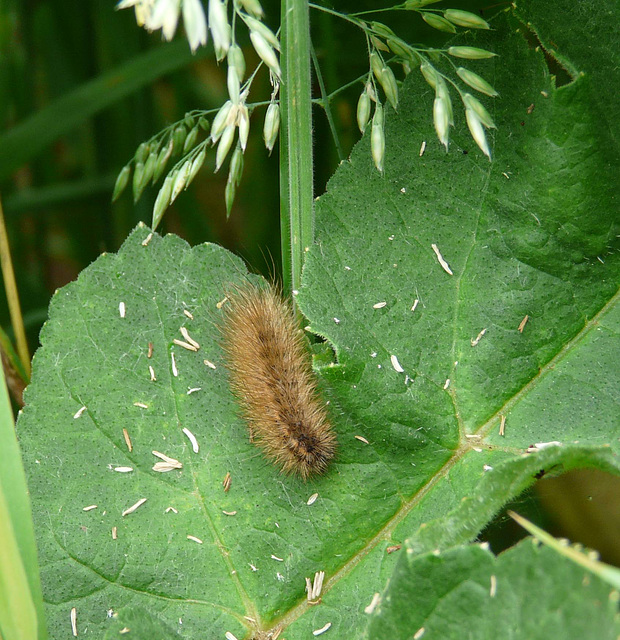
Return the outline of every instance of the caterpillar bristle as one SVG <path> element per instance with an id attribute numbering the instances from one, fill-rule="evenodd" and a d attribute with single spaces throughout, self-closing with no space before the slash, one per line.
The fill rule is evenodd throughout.
<path id="1" fill-rule="evenodd" d="M 239 402 L 250 431 L 251 440 L 286 474 L 296 474 L 305 479 L 325 471 L 336 450 L 336 439 L 330 423 L 325 405 L 319 395 L 304 337 L 291 306 L 272 285 L 260 286 L 247 282 L 227 293 L 227 303 L 223 309 L 225 313 L 221 328 L 231 387 Z"/>

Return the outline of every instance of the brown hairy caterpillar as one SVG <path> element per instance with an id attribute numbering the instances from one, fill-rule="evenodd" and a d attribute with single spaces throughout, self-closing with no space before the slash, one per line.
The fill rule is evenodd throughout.
<path id="1" fill-rule="evenodd" d="M 323 473 L 336 451 L 336 438 L 329 421 L 325 405 L 319 395 L 304 337 L 291 306 L 272 285 L 257 286 L 247 282 L 228 293 L 224 319 L 221 328 L 232 390 L 238 399 L 250 430 L 250 437 L 285 474 L 297 474 L 305 480 L 313 475 Z"/>

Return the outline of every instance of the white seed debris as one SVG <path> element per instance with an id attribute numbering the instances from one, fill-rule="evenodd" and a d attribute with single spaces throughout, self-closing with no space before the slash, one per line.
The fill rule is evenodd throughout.
<path id="1" fill-rule="evenodd" d="M 419 299 L 415 299 L 413 304 L 411 308 L 411 311 L 414 312 L 417 307 L 419 303 Z"/>
<path id="2" fill-rule="evenodd" d="M 381 593 L 377 592 L 373 595 L 373 597 L 369 605 L 365 607 L 364 611 L 367 615 L 373 613 L 376 607 L 380 601 L 380 594 Z"/>
<path id="3" fill-rule="evenodd" d="M 230 488 L 232 480 L 230 472 L 227 472 L 222 483 L 225 492 L 228 492 Z"/>
<path id="4" fill-rule="evenodd" d="M 454 275 L 448 264 L 440 252 L 436 244 L 431 244 L 431 246 L 436 255 L 437 258 L 444 271 L 450 275 Z"/>
<path id="5" fill-rule="evenodd" d="M 373 358 L 377 357 L 377 352 L 373 352 L 369 355 Z"/>
<path id="6" fill-rule="evenodd" d="M 153 343 L 151 342 L 148 343 L 147 358 L 149 359 L 152 357 L 153 353 Z"/>
<path id="7" fill-rule="evenodd" d="M 284 561 L 283 559 L 276 556 L 272 554 L 270 558 L 279 562 L 283 562 Z"/>
<path id="8" fill-rule="evenodd" d="M 228 630 L 225 634 L 225 639 L 228 640 L 238 640 L 236 636 L 232 633 L 229 631 Z"/>
<path id="9" fill-rule="evenodd" d="M 201 389 L 203 388 L 196 387 L 194 388 L 188 388 L 187 395 L 190 395 L 195 392 L 203 390 Z"/>
<path id="10" fill-rule="evenodd" d="M 518 331 L 521 333 L 522 333 L 529 318 L 529 315 L 525 315 L 518 327 Z"/>
<path id="11" fill-rule="evenodd" d="M 190 441 L 191 442 L 194 453 L 198 453 L 199 451 L 199 445 L 196 438 L 192 432 L 188 429 L 183 427 L 182 431 Z"/>
<path id="12" fill-rule="evenodd" d="M 250 563 L 248 563 L 250 567 L 253 572 L 257 572 L 258 570 L 258 568 L 254 565 Z"/>
<path id="13" fill-rule="evenodd" d="M 146 247 L 149 243 L 151 240 L 153 236 L 153 232 L 150 232 L 147 236 L 142 242 L 141 244 Z"/>
<path id="14" fill-rule="evenodd" d="M 483 470 L 485 471 L 489 471 L 493 470 L 493 467 L 487 464 L 484 464 L 483 466 Z"/>
<path id="15" fill-rule="evenodd" d="M 174 377 L 178 377 L 178 371 L 176 363 L 175 356 L 174 352 L 171 352 L 171 358 L 172 370 Z"/>
<path id="16" fill-rule="evenodd" d="M 73 418 L 76 419 L 80 418 L 81 416 L 87 408 L 86 406 L 82 406 L 74 415 Z"/>
<path id="17" fill-rule="evenodd" d="M 147 409 L 148 409 L 148 405 L 144 404 L 146 403 L 138 402 L 134 402 L 133 405 L 140 408 Z"/>
<path id="18" fill-rule="evenodd" d="M 541 90 L 540 92 L 542 96 L 546 98 L 548 97 L 548 93 L 545 91 Z"/>
<path id="19" fill-rule="evenodd" d="M 344 266 L 344 269 L 348 271 L 352 270 L 350 269 L 352 268 L 348 266 Z"/>
<path id="20" fill-rule="evenodd" d="M 150 379 L 151 381 L 155 381 L 157 380 L 154 369 L 150 364 L 149 367 Z"/>
<path id="21" fill-rule="evenodd" d="M 122 512 L 122 516 L 125 516 L 130 514 L 134 512 L 142 505 L 147 501 L 147 498 L 143 498 L 139 500 L 133 505 L 124 511 Z"/>
<path id="22" fill-rule="evenodd" d="M 115 467 L 113 470 L 116 472 L 124 473 L 128 473 L 133 471 L 133 468 L 128 466 L 118 466 L 120 467 Z"/>
<path id="23" fill-rule="evenodd" d="M 379 309 L 384 308 L 387 304 L 387 302 L 383 301 L 384 302 L 379 302 L 374 304 L 373 307 L 375 309 Z"/>
<path id="24" fill-rule="evenodd" d="M 126 634 L 126 633 L 130 632 L 130 629 L 127 627 L 125 627 L 119 631 L 119 634 Z"/>
<path id="25" fill-rule="evenodd" d="M 340 322 L 340 320 L 338 318 L 334 317 L 333 319 L 335 323 L 335 324 L 339 324 Z"/>
<path id="26" fill-rule="evenodd" d="M 491 598 L 494 598 L 496 594 L 497 588 L 497 580 L 495 575 L 491 575 L 490 578 L 490 590 L 489 594 Z"/>
<path id="27" fill-rule="evenodd" d="M 206 359 L 202 362 L 204 362 L 204 364 L 210 368 L 215 370 L 216 369 L 216 365 L 212 362 Z"/>
<path id="28" fill-rule="evenodd" d="M 222 513 L 228 516 L 233 516 L 237 514 L 237 511 L 232 511 L 230 512 L 226 511 L 222 511 Z"/>
<path id="29" fill-rule="evenodd" d="M 125 318 L 126 314 L 126 307 L 125 302 L 120 302 L 119 305 L 119 313 L 121 318 Z"/>
<path id="30" fill-rule="evenodd" d="M 481 435 L 477 434 L 465 434 L 465 437 L 471 439 L 480 439 L 481 437 Z"/>
<path id="31" fill-rule="evenodd" d="M 505 430 L 506 416 L 501 414 L 500 419 L 499 435 L 504 437 L 505 433 Z"/>
<path id="32" fill-rule="evenodd" d="M 322 628 L 314 630 L 313 633 L 314 636 L 318 636 L 321 635 L 327 631 L 331 628 L 332 624 L 331 622 L 327 622 Z"/>
<path id="33" fill-rule="evenodd" d="M 283 575 L 279 572 L 277 572 L 276 575 L 277 580 L 280 581 L 284 581 L 285 579 Z"/>
<path id="34" fill-rule="evenodd" d="M 83 511 L 90 511 L 97 508 L 97 505 L 90 505 L 83 508 Z"/>
<path id="35" fill-rule="evenodd" d="M 317 499 L 319 494 L 318 493 L 314 493 L 308 498 L 307 503 L 308 506 L 312 505 Z"/>
<path id="36" fill-rule="evenodd" d="M 443 388 L 445 390 L 447 390 L 450 385 L 450 380 L 448 377 L 445 382 Z"/>
<path id="37" fill-rule="evenodd" d="M 419 640 L 424 635 L 425 631 L 425 627 L 422 627 L 414 634 L 413 639 L 414 640 Z"/>
<path id="38" fill-rule="evenodd" d="M 422 157 L 425 151 L 426 147 L 426 141 L 423 141 L 419 152 L 419 156 Z"/>
<path id="39" fill-rule="evenodd" d="M 552 446 L 562 446 L 562 443 L 558 441 L 552 441 L 546 442 L 537 443 L 527 448 L 527 452 L 530 453 L 534 452 L 548 448 Z"/>
<path id="40" fill-rule="evenodd" d="M 178 510 L 171 506 L 170 506 L 166 508 L 165 513 L 172 512 L 176 514 L 178 514 Z"/>
<path id="41" fill-rule="evenodd" d="M 70 616 L 72 632 L 73 636 L 76 637 L 78 636 L 77 623 L 77 611 L 76 607 L 71 608 Z"/>
<path id="42" fill-rule="evenodd" d="M 388 238 L 388 240 L 393 241 L 395 237 L 394 233 L 392 236 L 391 234 Z"/>
<path id="43" fill-rule="evenodd" d="M 479 333 L 475 339 L 470 339 L 470 343 L 472 347 L 478 346 L 477 345 L 485 334 L 487 330 L 488 329 L 484 328 Z"/>
<path id="44" fill-rule="evenodd" d="M 391 355 L 390 357 L 391 363 L 396 372 L 403 373 L 404 373 L 404 370 L 400 364 L 396 355 Z"/>
<path id="45" fill-rule="evenodd" d="M 224 297 L 222 300 L 215 304 L 218 309 L 221 309 L 224 304 L 228 301 L 228 297 Z"/>
<path id="46" fill-rule="evenodd" d="M 174 340 L 173 338 L 173 343 L 185 349 L 190 351 L 195 352 L 198 350 L 196 347 L 189 343 L 175 338 Z"/>
<path id="47" fill-rule="evenodd" d="M 360 435 L 355 435 L 354 437 L 359 440 L 366 444 L 369 444 L 369 442 L 367 439 Z"/>
<path id="48" fill-rule="evenodd" d="M 118 527 L 114 526 L 111 531 L 112 539 L 115 540 L 117 539 L 117 528 Z"/>
<path id="49" fill-rule="evenodd" d="M 476 447 L 472 447 L 472 450 L 476 452 L 482 452 L 483 450 L 482 448 Z"/>
<path id="50" fill-rule="evenodd" d="M 187 535 L 187 539 L 191 541 L 195 542 L 199 544 L 203 544 L 203 541 L 200 539 L 192 535 Z"/>
<path id="51" fill-rule="evenodd" d="M 188 330 L 184 327 L 180 327 L 180 331 L 186 341 L 197 349 L 201 348 L 200 347 L 199 343 L 198 343 L 189 335 Z"/>
<path id="52" fill-rule="evenodd" d="M 126 443 L 127 449 L 128 447 L 129 452 L 132 452 L 133 447 L 132 444 L 130 437 L 126 428 L 123 428 L 123 435 Z"/>
<path id="53" fill-rule="evenodd" d="M 186 309 L 184 311 L 184 315 L 190 319 L 194 320 L 194 317 L 190 311 Z"/>
<path id="54" fill-rule="evenodd" d="M 157 451 L 152 451 L 152 454 L 159 458 L 164 462 L 159 462 L 155 464 L 152 468 L 153 471 L 160 472 L 164 473 L 176 469 L 181 469 L 183 465 L 181 462 L 162 453 Z"/>
<path id="55" fill-rule="evenodd" d="M 319 600 L 321 594 L 325 573 L 324 571 L 317 571 L 314 576 L 313 582 L 311 582 L 309 578 L 305 578 L 306 584 L 306 589 L 308 602 L 314 604 Z"/>

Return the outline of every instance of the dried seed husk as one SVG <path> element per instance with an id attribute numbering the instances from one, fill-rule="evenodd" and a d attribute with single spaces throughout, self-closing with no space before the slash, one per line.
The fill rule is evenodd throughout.
<path id="1" fill-rule="evenodd" d="M 366 89 L 361 93 L 357 106 L 357 123 L 361 133 L 363 134 L 367 125 L 370 116 L 371 108 L 371 100 Z"/>
<path id="2" fill-rule="evenodd" d="M 275 102 L 271 102 L 267 109 L 264 122 L 263 135 L 266 148 L 271 152 L 275 144 L 278 134 L 280 122 L 280 112 L 279 105 Z"/>
<path id="3" fill-rule="evenodd" d="M 149 151 L 147 143 L 142 142 L 138 147 L 135 153 L 134 158 L 136 163 L 139 162 L 143 163 L 146 161 Z"/>
<path id="4" fill-rule="evenodd" d="M 227 59 L 229 66 L 233 66 L 236 70 L 239 81 L 242 82 L 245 75 L 246 68 L 245 59 L 243 53 L 241 49 L 238 45 L 234 44 L 230 47 L 228 52 Z"/>
<path id="5" fill-rule="evenodd" d="M 425 22 L 434 28 L 440 31 L 450 33 L 456 33 L 456 29 L 454 25 L 449 21 L 442 17 L 436 14 L 428 12 L 421 12 L 421 15 Z"/>
<path id="6" fill-rule="evenodd" d="M 435 90 L 437 86 L 437 80 L 438 76 L 436 70 L 427 61 L 423 61 L 420 66 L 420 70 L 424 78 L 429 85 Z"/>
<path id="7" fill-rule="evenodd" d="M 228 123 L 227 122 L 233 106 L 232 102 L 229 99 L 220 109 L 213 120 L 211 131 L 211 139 L 213 143 L 217 142 Z"/>
<path id="8" fill-rule="evenodd" d="M 172 204 L 181 191 L 186 188 L 187 184 L 187 180 L 191 169 L 192 162 L 188 159 L 181 167 L 176 175 L 172 189 L 170 200 L 170 204 Z"/>
<path id="9" fill-rule="evenodd" d="M 279 63 L 274 49 L 264 37 L 257 31 L 250 31 L 250 38 L 254 48 L 259 56 L 272 72 L 280 81 L 281 78 L 281 72 Z"/>
<path id="10" fill-rule="evenodd" d="M 191 183 L 203 164 L 206 156 L 206 143 L 202 143 L 203 145 L 201 150 L 192 161 L 190 170 L 187 181 L 189 185 Z"/>
<path id="11" fill-rule="evenodd" d="M 474 89 L 491 97 L 495 97 L 499 95 L 495 89 L 485 80 L 477 74 L 469 70 L 459 66 L 457 73 L 464 82 Z"/>
<path id="12" fill-rule="evenodd" d="M 384 116 L 382 104 L 377 103 L 372 121 L 371 134 L 371 152 L 373 160 L 377 169 L 382 173 L 384 168 L 385 143 L 384 124 Z"/>
<path id="13" fill-rule="evenodd" d="M 381 84 L 388 100 L 394 109 L 396 110 L 398 105 L 398 86 L 394 75 L 390 67 L 385 66 L 382 70 L 379 80 Z"/>
<path id="14" fill-rule="evenodd" d="M 183 152 L 186 153 L 191 150 L 194 146 L 198 137 L 199 129 L 196 125 L 189 133 L 186 138 L 184 144 L 183 148 Z"/>
<path id="15" fill-rule="evenodd" d="M 157 197 L 153 208 L 152 221 L 152 229 L 155 230 L 161 220 L 165 211 L 169 205 L 174 181 L 176 176 L 171 174 L 166 177 Z"/>
<path id="16" fill-rule="evenodd" d="M 187 134 L 187 129 L 182 125 L 180 125 L 175 128 L 172 136 L 174 149 L 174 153 L 178 153 L 182 152 Z"/>
<path id="17" fill-rule="evenodd" d="M 235 66 L 229 64 L 227 71 L 227 82 L 228 94 L 231 100 L 235 104 L 239 104 L 240 88 L 240 80 L 236 70 Z"/>
<path id="18" fill-rule="evenodd" d="M 250 16 L 242 16 L 248 27 L 250 29 L 250 33 L 258 33 L 266 40 L 269 45 L 278 51 L 280 51 L 280 42 L 272 30 L 260 21 L 255 19 Z"/>
<path id="19" fill-rule="evenodd" d="M 389 53 L 390 50 L 387 45 L 382 42 L 377 36 L 371 34 L 370 38 L 372 45 L 377 49 Z"/>
<path id="20" fill-rule="evenodd" d="M 454 57 L 469 59 L 485 59 L 497 56 L 497 54 L 480 48 L 465 46 L 453 46 L 448 48 L 447 53 Z"/>
<path id="21" fill-rule="evenodd" d="M 496 128 L 495 123 L 486 109 L 475 97 L 468 93 L 463 96 L 463 101 L 466 108 L 472 109 L 478 116 L 483 125 L 488 128 Z"/>
<path id="22" fill-rule="evenodd" d="M 232 145 L 234 139 L 236 127 L 233 125 L 227 125 L 224 130 L 219 141 L 216 153 L 216 166 L 215 171 L 218 171 L 227 155 Z"/>
<path id="23" fill-rule="evenodd" d="M 238 116 L 239 142 L 241 147 L 243 151 L 245 151 L 249 134 L 250 127 L 249 112 L 247 106 L 243 104 L 239 106 Z"/>
<path id="24" fill-rule="evenodd" d="M 433 119 L 436 132 L 440 141 L 447 149 L 449 140 L 449 116 L 447 107 L 444 99 L 437 94 L 436 95 L 433 107 Z"/>
<path id="25" fill-rule="evenodd" d="M 146 183 L 143 178 L 145 173 L 144 170 L 145 168 L 143 162 L 136 162 L 134 166 L 133 183 L 132 182 L 133 195 L 134 203 L 138 201 L 146 185 Z"/>
<path id="26" fill-rule="evenodd" d="M 125 165 L 120 171 L 116 180 L 113 192 L 112 198 L 112 202 L 115 202 L 122 193 L 126 187 L 128 183 L 131 172 L 131 165 Z"/>
<path id="27" fill-rule="evenodd" d="M 156 151 L 152 151 L 149 155 L 145 164 L 143 180 L 144 180 L 145 184 L 152 180 L 156 166 L 157 160 L 157 155 Z"/>
<path id="28" fill-rule="evenodd" d="M 160 149 L 157 160 L 153 175 L 153 184 L 160 178 L 164 171 L 166 167 L 168 161 L 172 153 L 174 144 L 172 138 L 171 138 L 166 146 Z"/>
<path id="29" fill-rule="evenodd" d="M 239 0 L 245 11 L 255 17 L 260 19 L 265 14 L 260 3 L 258 0 Z"/>
<path id="30" fill-rule="evenodd" d="M 381 72 L 384 67 L 384 63 L 379 54 L 374 50 L 370 55 L 369 60 L 370 58 L 370 66 L 373 73 L 377 80 L 380 81 Z"/>
<path id="31" fill-rule="evenodd" d="M 444 17 L 451 22 L 456 25 L 469 28 L 482 29 L 490 29 L 489 24 L 479 16 L 473 13 L 467 11 L 452 9 L 444 10 Z"/>
<path id="32" fill-rule="evenodd" d="M 483 125 L 477 113 L 473 109 L 467 108 L 466 111 L 466 118 L 469 129 L 473 139 L 486 156 L 491 160 L 491 154 L 486 137 Z"/>
<path id="33" fill-rule="evenodd" d="M 230 46 L 231 36 L 231 29 L 229 23 L 225 4 L 220 0 L 209 0 L 208 12 L 209 16 L 209 27 L 213 36 L 214 48 L 217 60 L 220 61 L 225 58 Z"/>

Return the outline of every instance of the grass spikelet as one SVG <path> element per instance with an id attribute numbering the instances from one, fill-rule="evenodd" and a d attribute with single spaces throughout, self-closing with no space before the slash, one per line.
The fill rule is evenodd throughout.
<path id="1" fill-rule="evenodd" d="M 283 299 L 277 289 L 270 285 L 259 287 L 250 283 L 245 283 L 228 294 L 228 300 L 221 328 L 232 390 L 238 399 L 250 430 L 250 437 L 285 474 L 297 474 L 305 480 L 311 476 L 324 472 L 336 449 L 336 439 L 329 421 L 325 405 L 319 395 L 303 333 L 299 327 L 291 305 Z"/>

